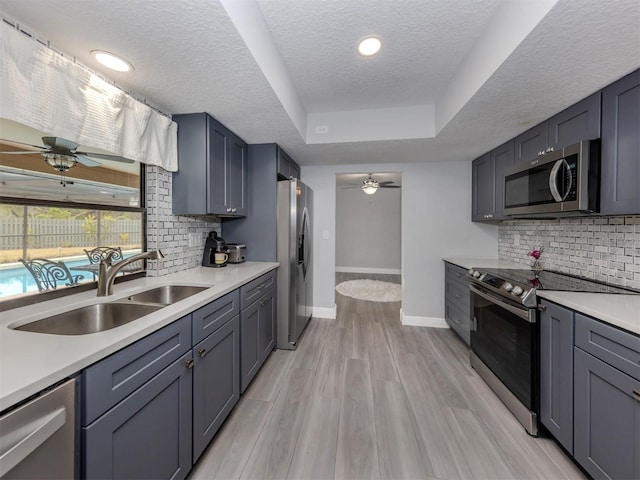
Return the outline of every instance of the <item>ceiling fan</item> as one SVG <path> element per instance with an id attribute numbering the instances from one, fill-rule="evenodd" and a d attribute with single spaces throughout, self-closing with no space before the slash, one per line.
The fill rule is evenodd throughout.
<path id="1" fill-rule="evenodd" d="M 39 149 L 39 151 L 0 151 L 0 154 L 27 154 L 40 153 L 45 159 L 46 163 L 59 172 L 64 173 L 79 163 L 89 167 L 95 167 L 101 165 L 101 163 L 88 157 L 134 164 L 134 160 L 115 155 L 96 153 L 83 152 L 77 151 L 79 144 L 63 138 L 46 136 L 42 138 L 42 142 L 45 146 L 34 145 L 8 140 L 0 140 L 1 141 L 19 144 Z"/>
<path id="2" fill-rule="evenodd" d="M 375 180 L 372 176 L 372 174 L 368 174 L 368 178 L 364 180 L 361 184 L 355 184 L 342 188 L 361 188 L 365 194 L 371 195 L 375 193 L 378 188 L 402 188 L 398 185 L 391 185 L 395 182 L 391 181 L 381 181 Z"/>

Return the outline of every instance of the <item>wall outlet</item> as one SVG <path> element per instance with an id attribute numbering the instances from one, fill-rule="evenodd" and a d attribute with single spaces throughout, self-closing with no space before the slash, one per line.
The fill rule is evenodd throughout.
<path id="1" fill-rule="evenodd" d="M 190 232 L 188 235 L 188 246 L 191 247 L 195 247 L 200 245 L 201 243 L 201 239 L 199 234 L 198 233 Z"/>

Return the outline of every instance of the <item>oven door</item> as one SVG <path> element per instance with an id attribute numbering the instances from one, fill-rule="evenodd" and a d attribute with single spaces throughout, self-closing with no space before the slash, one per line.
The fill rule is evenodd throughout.
<path id="1" fill-rule="evenodd" d="M 477 356 L 529 411 L 538 412 L 538 355 L 537 327 L 535 310 L 525 308 L 520 305 L 508 303 L 507 299 L 502 299 L 475 285 L 470 285 L 473 316 L 471 332 L 471 349 Z"/>

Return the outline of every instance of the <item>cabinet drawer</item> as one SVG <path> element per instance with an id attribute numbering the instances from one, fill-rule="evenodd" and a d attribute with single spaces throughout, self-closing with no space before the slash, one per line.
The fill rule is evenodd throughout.
<path id="1" fill-rule="evenodd" d="M 193 343 L 194 345 L 221 327 L 228 321 L 238 314 L 240 310 L 239 305 L 239 291 L 235 290 L 199 309 L 192 314 L 193 328 Z"/>
<path id="2" fill-rule="evenodd" d="M 172 363 L 191 348 L 191 317 L 187 316 L 112 355 L 83 371 L 81 383 L 82 401 L 82 425 L 87 425 L 133 392 Z"/>
<path id="3" fill-rule="evenodd" d="M 446 262 L 445 265 L 446 269 L 445 270 L 446 278 L 451 278 L 451 279 L 460 283 L 468 284 L 468 273 L 467 269 Z"/>
<path id="4" fill-rule="evenodd" d="M 576 321 L 575 340 L 576 346 L 640 381 L 640 337 L 580 314 L 576 314 Z"/>
<path id="5" fill-rule="evenodd" d="M 447 322 L 463 339 L 468 345 L 470 342 L 470 330 L 471 322 L 469 314 L 462 311 L 450 302 L 446 302 L 445 307 L 445 318 Z"/>
<path id="6" fill-rule="evenodd" d="M 240 288 L 240 295 L 241 309 L 244 309 L 257 300 L 269 290 L 275 286 L 275 271 L 271 271 L 263 275 L 248 283 Z"/>
<path id="7" fill-rule="evenodd" d="M 468 284 L 462 285 L 454 281 L 447 279 L 445 287 L 445 300 L 453 304 L 464 312 L 469 313 L 471 309 L 470 304 L 470 292 Z"/>

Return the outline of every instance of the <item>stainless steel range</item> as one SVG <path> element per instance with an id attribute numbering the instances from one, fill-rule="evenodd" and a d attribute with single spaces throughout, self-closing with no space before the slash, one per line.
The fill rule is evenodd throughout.
<path id="1" fill-rule="evenodd" d="M 494 391 L 525 428 L 530 435 L 537 436 L 539 403 L 539 328 L 537 318 L 537 290 L 547 290 L 603 293 L 635 294 L 639 292 L 547 270 L 538 274 L 530 270 L 506 269 L 470 269 L 471 302 L 473 319 L 471 329 L 471 365 Z"/>

